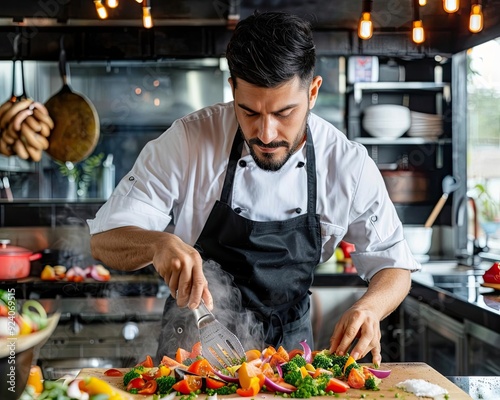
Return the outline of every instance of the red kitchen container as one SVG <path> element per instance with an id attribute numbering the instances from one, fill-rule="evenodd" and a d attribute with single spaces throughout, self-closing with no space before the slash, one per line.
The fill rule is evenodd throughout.
<path id="1" fill-rule="evenodd" d="M 9 245 L 10 240 L 0 240 L 0 280 L 18 279 L 26 277 L 30 274 L 31 262 L 42 257 L 42 253 L 34 253 L 28 249 Z"/>

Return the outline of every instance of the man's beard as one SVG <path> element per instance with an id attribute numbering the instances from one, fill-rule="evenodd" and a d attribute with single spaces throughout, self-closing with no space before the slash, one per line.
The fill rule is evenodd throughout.
<path id="1" fill-rule="evenodd" d="M 267 144 L 263 143 L 260 139 L 254 138 L 247 141 L 240 128 L 240 132 L 247 144 L 251 155 L 258 167 L 264 170 L 273 172 L 281 169 L 281 168 L 297 150 L 301 145 L 306 134 L 307 126 L 306 122 L 308 119 L 309 111 L 304 120 L 303 125 L 302 134 L 298 134 L 291 145 L 288 141 L 271 142 Z M 259 158 L 254 150 L 254 145 L 264 148 L 273 148 L 284 147 L 288 150 L 284 157 L 278 160 L 274 153 L 264 153 Z"/>

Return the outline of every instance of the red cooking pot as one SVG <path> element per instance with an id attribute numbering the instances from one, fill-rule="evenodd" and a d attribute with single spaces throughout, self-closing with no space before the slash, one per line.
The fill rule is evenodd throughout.
<path id="1" fill-rule="evenodd" d="M 42 257 L 42 253 L 34 253 L 28 249 L 15 246 L 9 246 L 10 240 L 0 240 L 0 280 L 5 279 L 18 279 L 26 277 L 30 274 L 31 261 L 37 260 Z"/>

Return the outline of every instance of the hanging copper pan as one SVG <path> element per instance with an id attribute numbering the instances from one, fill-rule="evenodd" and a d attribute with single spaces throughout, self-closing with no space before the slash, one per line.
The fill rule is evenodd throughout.
<path id="1" fill-rule="evenodd" d="M 66 60 L 66 55 L 62 38 L 61 37 L 60 46 L 59 68 L 63 83 L 62 88 L 47 101 L 45 105 L 48 110 L 50 115 L 54 122 L 54 128 L 51 132 L 49 140 L 49 148 L 45 151 L 54 159 L 63 162 L 79 162 L 87 158 L 92 152 L 97 144 L 99 138 L 100 128 L 98 115 L 94 106 L 86 97 L 81 94 L 74 92 L 69 85 L 68 80 L 68 72 Z"/>

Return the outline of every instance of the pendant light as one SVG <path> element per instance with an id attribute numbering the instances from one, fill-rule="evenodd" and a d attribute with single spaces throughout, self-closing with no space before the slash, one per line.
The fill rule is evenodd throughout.
<path id="1" fill-rule="evenodd" d="M 460 0 L 443 0 L 443 9 L 448 13 L 453 13 L 458 11 L 460 6 L 459 1 Z"/>
<path id="2" fill-rule="evenodd" d="M 153 27 L 153 21 L 151 11 L 150 0 L 134 0 L 138 3 L 142 3 L 142 19 L 144 28 L 150 29 L 149 28 Z M 107 8 L 103 4 L 103 0 L 93 0 L 95 5 L 96 11 L 100 19 L 104 19 L 108 18 L 108 12 Z M 119 0 L 105 0 L 107 7 L 111 8 L 115 8 L 119 6 Z"/>
<path id="3" fill-rule="evenodd" d="M 371 6 L 372 0 L 363 0 L 362 14 L 358 24 L 358 35 L 360 39 L 366 40 L 371 38 L 373 34 L 373 24 L 371 20 Z"/>
<path id="4" fill-rule="evenodd" d="M 102 3 L 102 1 L 100 0 L 94 0 L 94 2 L 97 14 L 98 14 L 99 18 L 104 19 L 106 19 L 108 16 L 107 10 L 106 9 Z"/>
<path id="5" fill-rule="evenodd" d="M 427 4 L 427 0 L 419 0 L 419 6 L 425 6 Z"/>
<path id="6" fill-rule="evenodd" d="M 142 6 L 143 14 L 143 26 L 148 29 L 152 27 L 153 27 L 153 22 L 151 12 L 151 8 L 149 2 L 149 0 L 144 0 L 143 7 Z"/>
<path id="7" fill-rule="evenodd" d="M 414 0 L 413 2 L 413 6 L 414 16 L 412 24 L 412 39 L 414 43 L 419 44 L 423 43 L 425 40 L 425 33 L 422 20 L 420 19 L 419 12 L 419 7 L 418 0 Z"/>
<path id="8" fill-rule="evenodd" d="M 483 28 L 483 16 L 482 9 L 481 0 L 477 0 L 476 4 L 471 4 L 471 9 L 469 21 L 469 28 L 470 32 L 475 33 L 476 33 L 480 32 Z"/>

